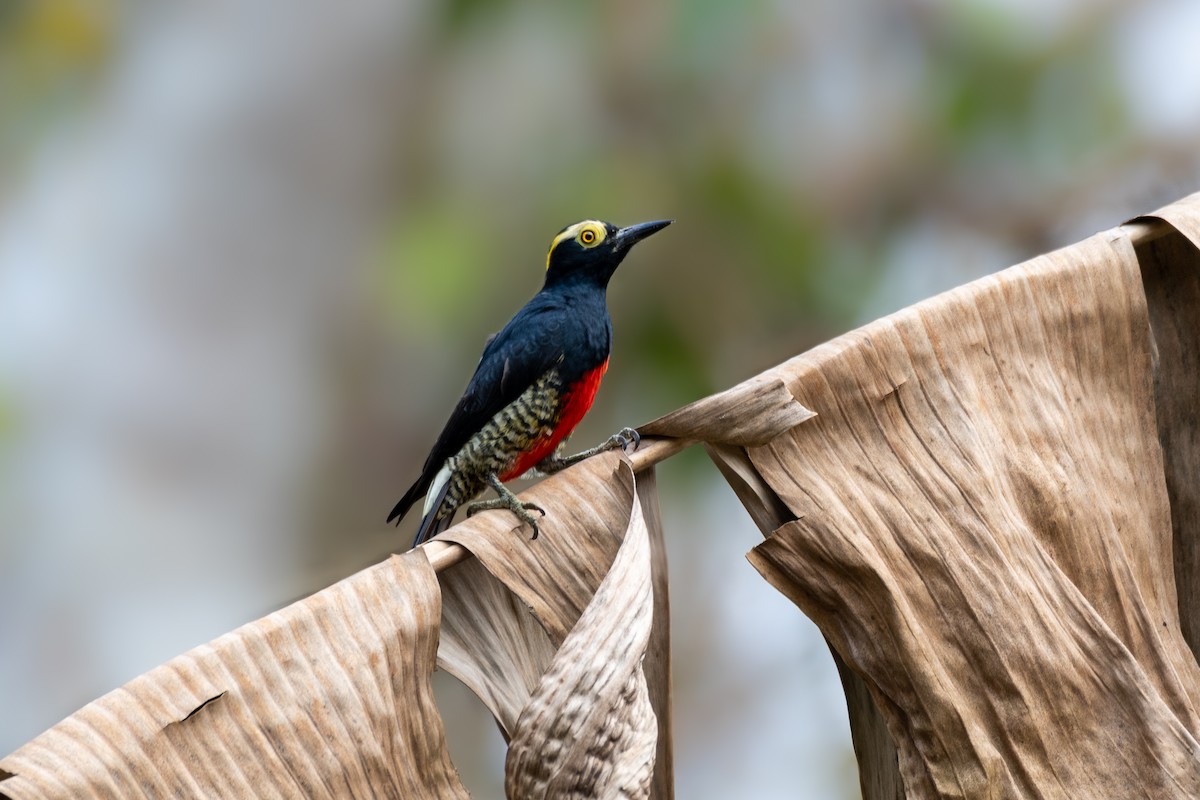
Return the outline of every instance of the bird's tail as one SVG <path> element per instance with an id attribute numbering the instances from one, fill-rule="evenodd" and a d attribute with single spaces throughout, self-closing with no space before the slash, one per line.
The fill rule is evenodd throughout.
<path id="1" fill-rule="evenodd" d="M 414 540 L 413 547 L 417 547 L 425 541 L 441 533 L 452 525 L 455 514 L 454 509 L 439 517 L 435 515 L 440 502 L 439 497 L 438 505 L 425 514 L 422 523 Z M 445 489 L 441 493 L 444 497 Z"/>
<path id="2" fill-rule="evenodd" d="M 412 485 L 394 507 L 387 518 L 386 522 L 391 524 L 394 520 L 398 525 L 411 506 L 415 503 L 417 499 L 424 495 L 429 486 L 430 481 L 423 477 Z"/>
<path id="3" fill-rule="evenodd" d="M 434 476 L 428 479 L 423 475 L 405 494 L 393 509 L 387 520 L 390 524 L 394 519 L 398 524 L 417 499 L 428 492 L 424 506 L 424 515 L 413 545 L 415 547 L 448 528 L 453 523 L 454 509 L 444 512 L 439 518 L 438 513 L 449 490 L 451 473 L 449 466 L 445 466 Z"/>

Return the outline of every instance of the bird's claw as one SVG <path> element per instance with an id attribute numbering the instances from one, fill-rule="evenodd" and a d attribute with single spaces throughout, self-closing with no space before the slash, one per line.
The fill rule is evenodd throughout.
<path id="1" fill-rule="evenodd" d="M 537 539 L 540 533 L 540 527 L 537 520 L 527 511 L 523 514 L 516 515 L 521 518 L 523 522 L 531 528 L 532 532 L 531 540 Z M 525 509 L 533 510 L 539 512 L 542 518 L 546 517 L 546 512 L 541 508 L 531 503 L 524 505 Z"/>
<path id="2" fill-rule="evenodd" d="M 530 540 L 537 539 L 540 533 L 540 528 L 537 520 L 529 511 L 537 511 L 543 519 L 546 515 L 546 511 L 536 504 L 531 502 L 518 503 L 518 504 L 510 509 L 515 516 L 531 528 L 533 532 Z"/>
<path id="3" fill-rule="evenodd" d="M 630 444 L 635 452 L 640 445 L 641 435 L 637 430 L 629 427 L 625 427 L 609 438 L 609 445 L 610 449 L 620 449 L 628 451 Z"/>
<path id="4" fill-rule="evenodd" d="M 490 500 L 473 503 L 467 507 L 466 514 L 468 518 L 481 511 L 504 509 L 511 511 L 523 524 L 529 525 L 533 532 L 531 539 L 537 539 L 540 532 L 538 521 L 529 511 L 537 511 L 543 518 L 547 515 L 545 510 L 534 502 L 522 502 L 516 499 L 514 494 L 512 501 L 503 496 Z"/>

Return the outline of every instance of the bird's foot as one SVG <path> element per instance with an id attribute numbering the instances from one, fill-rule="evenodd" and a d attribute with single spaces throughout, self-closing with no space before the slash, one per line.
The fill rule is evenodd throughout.
<path id="1" fill-rule="evenodd" d="M 614 449 L 628 450 L 630 444 L 635 451 L 640 444 L 641 438 L 640 434 L 633 428 L 625 427 L 601 444 L 597 446 L 566 457 L 550 456 L 536 466 L 538 472 L 547 475 L 553 474 L 593 456 Z"/>
<path id="2" fill-rule="evenodd" d="M 615 449 L 619 448 L 628 451 L 630 444 L 635 452 L 640 445 L 641 439 L 640 433 L 636 429 L 629 427 L 624 427 L 618 432 L 610 437 L 608 441 L 604 444 L 605 449 Z"/>
<path id="3" fill-rule="evenodd" d="M 531 511 L 537 511 L 542 517 L 546 516 L 545 510 L 533 502 L 523 502 L 495 476 L 490 476 L 489 483 L 499 496 L 490 500 L 476 502 L 469 505 L 466 510 L 466 515 L 470 517 L 479 512 L 488 510 L 505 509 L 509 510 L 523 523 L 529 526 L 533 532 L 531 539 L 537 539 L 540 532 L 538 518 L 534 517 Z"/>

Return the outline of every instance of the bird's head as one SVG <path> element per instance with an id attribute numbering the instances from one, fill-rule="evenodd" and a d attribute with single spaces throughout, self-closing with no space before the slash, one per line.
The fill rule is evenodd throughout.
<path id="1" fill-rule="evenodd" d="M 577 282 L 596 284 L 604 288 L 622 260 L 635 244 L 671 224 L 672 220 L 661 220 L 642 223 L 621 228 L 599 220 L 585 220 L 563 228 L 552 240 L 547 256 L 546 284 Z"/>

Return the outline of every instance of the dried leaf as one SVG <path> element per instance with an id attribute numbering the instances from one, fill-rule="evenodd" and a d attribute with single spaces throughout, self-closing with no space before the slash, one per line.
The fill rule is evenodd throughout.
<path id="1" fill-rule="evenodd" d="M 439 596 L 436 577 L 422 553 L 412 552 L 365 570 L 317 594 L 178 657 L 92 703 L 1 761 L 2 769 L 14 775 L 0 783 L 0 792 L 12 798 L 262 797 L 371 796 L 467 798 L 450 762 L 430 683 L 438 637 Z"/>
<path id="2" fill-rule="evenodd" d="M 1161 220 L 1174 228 L 1189 240 L 1194 248 L 1200 248 L 1200 193 L 1196 193 L 1189 196 L 1160 209 L 1152 214 L 1137 218 L 1135 221 L 1148 220 Z"/>
<path id="3" fill-rule="evenodd" d="M 477 599 L 476 572 L 458 574 L 459 566 L 442 574 L 447 629 L 515 631 L 527 625 L 529 615 L 544 628 L 552 645 L 563 643 L 609 573 L 635 512 L 651 533 L 654 612 L 645 668 L 653 709 L 667 712 L 658 716 L 657 759 L 652 749 L 648 763 L 653 770 L 653 797 L 665 799 L 674 795 L 671 765 L 669 615 L 665 556 L 653 471 L 644 471 L 635 478 L 626 459 L 617 451 L 593 458 L 546 480 L 522 494 L 522 499 L 540 504 L 548 513 L 540 522 L 542 534 L 534 541 L 507 511 L 484 512 L 449 529 L 438 539 L 456 542 L 468 548 L 492 577 L 521 602 Z M 463 680 L 484 698 L 506 731 L 512 731 L 511 716 L 530 700 L 528 676 L 544 658 L 539 677 L 549 662 L 544 653 L 513 636 L 482 634 L 485 638 L 463 635 L 452 656 L 444 647 L 440 654 L 447 669 L 470 676 Z M 594 654 L 575 661 L 581 682 L 612 667 Z M 494 617 L 489 623 L 469 617 Z M 449 618 L 460 614 L 463 620 L 451 622 Z"/>
<path id="4" fill-rule="evenodd" d="M 868 800 L 899 799 L 904 797 L 903 784 L 898 768 L 896 749 L 883 719 L 871 698 L 866 679 L 848 667 L 836 650 L 830 649 L 844 687 L 850 719 L 852 742 L 857 757 L 864 797 Z M 794 519 L 794 515 L 755 469 L 745 448 L 719 444 L 705 444 L 707 453 L 765 536 Z"/>
<path id="5" fill-rule="evenodd" d="M 877 703 L 881 695 L 878 686 L 848 666 L 837 650 L 830 648 L 844 690 L 851 729 L 852 744 L 857 759 L 863 800 L 903 800 L 906 796 L 903 777 L 900 773 L 896 745 Z"/>
<path id="6" fill-rule="evenodd" d="M 708 455 L 739 498 L 760 530 L 765 536 L 795 517 L 774 492 L 765 482 L 751 463 L 745 448 L 730 445 L 706 443 L 705 448 Z"/>
<path id="7" fill-rule="evenodd" d="M 534 613 L 556 646 L 561 643 L 591 599 L 612 563 L 628 525 L 635 496 L 633 474 L 616 451 L 591 458 L 542 482 L 521 494 L 522 500 L 540 504 L 548 513 L 540 522 L 541 536 L 532 541 L 530 531 L 505 510 L 481 513 L 449 529 L 437 539 L 455 542 L 467 548 Z"/>
<path id="8" fill-rule="evenodd" d="M 728 390 L 702 399 L 639 427 L 639 432 L 646 435 L 742 446 L 761 445 L 814 416 L 813 412 L 798 402 L 782 380 L 770 372 L 750 379 Z"/>
<path id="9" fill-rule="evenodd" d="M 1195 796 L 1200 790 L 1196 710 L 1200 673 L 1180 634 L 1171 569 L 1170 521 L 1152 397 L 1147 314 L 1131 245 L 1126 238 L 1102 235 L 917 305 L 788 362 L 789 390 L 821 416 L 748 453 L 755 469 L 796 516 L 750 554 L 755 567 L 813 618 L 851 668 L 862 675 L 897 744 L 900 769 L 910 796 Z"/>
<path id="10" fill-rule="evenodd" d="M 546 632 L 523 603 L 474 558 L 453 566 L 439 575 L 443 593 L 442 626 L 437 665 L 456 676 L 482 700 L 497 720 L 506 739 L 510 739 L 518 717 L 553 657 L 555 648 Z"/>
<path id="11" fill-rule="evenodd" d="M 653 780 L 650 797 L 659 800 L 674 798 L 672 678 L 672 664 L 670 644 L 670 612 L 667 555 L 657 485 L 655 468 L 649 468 L 637 473 L 635 488 L 649 536 L 654 600 L 650 640 L 642 666 L 642 671 L 645 675 L 653 712 L 658 721 L 657 747 Z"/>
<path id="12" fill-rule="evenodd" d="M 849 713 L 853 747 L 857 758 L 865 800 L 898 800 L 904 797 L 903 782 L 898 770 L 896 747 L 872 698 L 867 679 L 850 669 L 835 649 L 830 650 L 843 685 Z M 754 467 L 745 448 L 719 444 L 705 444 L 706 452 L 730 485 L 764 535 L 768 535 L 796 518 Z"/>
<path id="13" fill-rule="evenodd" d="M 656 751 L 657 725 L 641 666 L 650 640 L 654 604 L 650 542 L 640 503 L 634 502 L 626 536 L 613 565 L 573 629 L 569 633 L 520 718 L 508 754 L 506 766 L 506 794 L 514 798 L 649 798 Z"/>
<path id="14" fill-rule="evenodd" d="M 1159 440 L 1163 449 L 1165 477 L 1171 512 L 1176 586 L 1184 636 L 1194 653 L 1200 653 L 1200 480 L 1200 414 L 1196 413 L 1200 391 L 1200 271 L 1200 193 L 1157 212 L 1151 219 L 1161 219 L 1175 229 L 1167 235 L 1140 244 L 1137 249 L 1147 301 L 1156 359 L 1154 388 Z"/>

